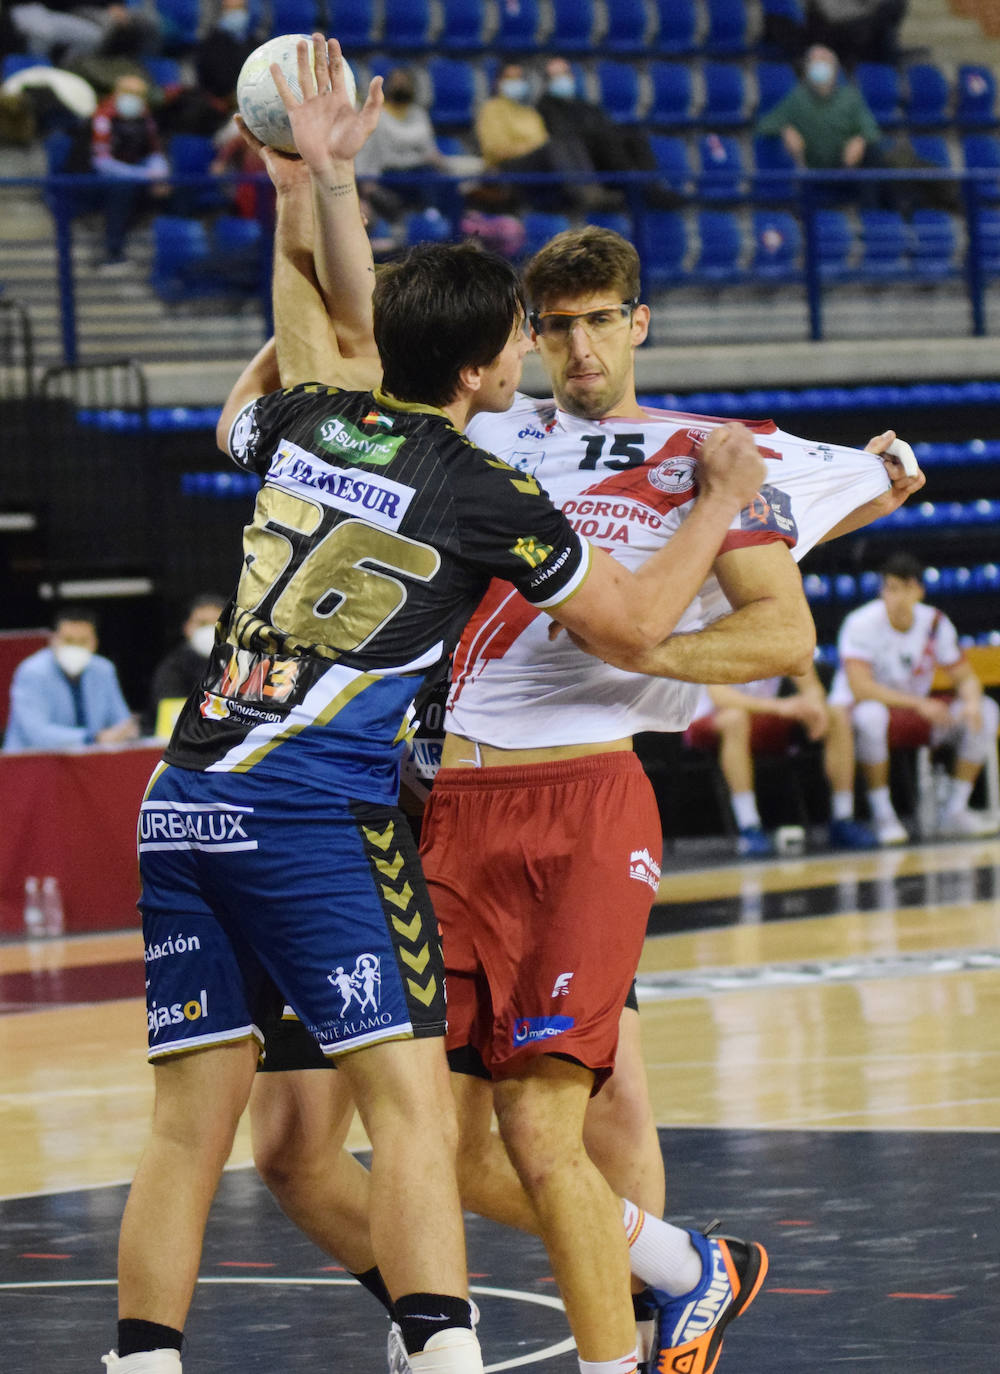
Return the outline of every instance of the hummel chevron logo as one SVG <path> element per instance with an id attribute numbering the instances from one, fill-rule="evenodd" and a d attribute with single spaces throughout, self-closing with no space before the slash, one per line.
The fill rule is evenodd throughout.
<path id="1" fill-rule="evenodd" d="M 408 923 L 391 914 L 392 923 L 397 932 L 411 942 L 415 941 L 421 931 L 421 915 L 419 909 Z"/>
<path id="2" fill-rule="evenodd" d="M 430 950 L 429 945 L 425 943 L 417 954 L 412 954 L 405 949 L 400 949 L 399 953 L 402 960 L 418 974 L 422 974 L 430 958 Z"/>
<path id="3" fill-rule="evenodd" d="M 392 861 L 375 858 L 375 865 L 379 872 L 391 880 L 395 880 L 398 876 L 404 861 L 404 856 L 398 849 Z"/>
<path id="4" fill-rule="evenodd" d="M 383 884 L 382 891 L 385 899 L 401 910 L 405 910 L 408 906 L 413 895 L 412 888 L 407 880 L 399 893 Z"/>
<path id="5" fill-rule="evenodd" d="M 437 990 L 437 985 L 436 978 L 432 975 L 428 982 L 426 988 L 421 988 L 420 985 L 411 979 L 407 978 L 407 985 L 412 995 L 424 1005 L 429 1006 L 435 995 Z"/>
<path id="6" fill-rule="evenodd" d="M 362 827 L 366 839 L 373 845 L 385 852 L 393 842 L 394 836 L 394 824 L 390 820 L 385 831 L 380 834 L 376 831 L 367 827 Z"/>

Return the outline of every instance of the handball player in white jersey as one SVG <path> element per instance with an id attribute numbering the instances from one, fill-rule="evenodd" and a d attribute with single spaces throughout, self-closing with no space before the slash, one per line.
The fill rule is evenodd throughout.
<path id="1" fill-rule="evenodd" d="M 725 1326 L 755 1297 L 767 1267 L 762 1246 L 682 1231 L 662 1223 L 663 1173 L 633 1025 L 611 1083 L 624 1082 L 618 1111 L 588 1112 L 588 1101 L 614 1065 L 618 1032 L 659 874 L 660 840 L 656 808 L 630 747 L 632 730 L 684 726 L 698 680 L 746 681 L 773 672 L 798 672 L 810 661 L 815 635 L 790 549 L 867 522 L 899 504 L 923 480 L 887 472 L 879 458 L 801 443 L 765 424 L 755 427 L 776 478 L 734 522 L 715 559 L 716 578 L 685 623 L 694 632 L 705 615 L 722 616 L 700 633 L 677 634 L 621 672 L 581 653 L 565 636 L 551 643 L 546 620 L 527 624 L 496 583 L 466 636 L 457 669 L 452 730 L 432 804 L 425 854 L 448 941 L 454 950 L 454 1047 L 463 1138 L 460 1150 L 468 1206 L 543 1234 L 588 1374 L 627 1369 L 635 1357 L 628 1265 L 645 1280 L 659 1369 L 707 1374 L 715 1367 Z M 650 414 L 634 398 L 633 350 L 645 338 L 649 309 L 637 303 L 638 272 L 633 249 L 616 235 L 586 230 L 577 242 L 555 241 L 549 256 L 565 257 L 563 292 L 536 296 L 535 333 L 561 407 L 519 400 L 499 432 L 475 436 L 527 471 L 534 467 L 557 504 L 590 503 L 569 513 L 591 539 L 637 563 L 680 527 L 694 494 L 698 446 L 717 421 Z M 329 1249 L 343 1256 L 334 1190 L 315 1165 L 339 1130 L 319 1075 L 270 1074 L 254 1112 L 258 1163 L 288 1213 Z M 351 1270 L 366 1272 L 346 1187 L 339 1219 L 352 1231 Z M 493 1104 L 521 1183 L 487 1128 Z M 639 671 L 685 681 L 649 682 Z M 609 273 L 602 244 L 618 263 Z M 557 462 L 545 462 L 550 437 Z"/>

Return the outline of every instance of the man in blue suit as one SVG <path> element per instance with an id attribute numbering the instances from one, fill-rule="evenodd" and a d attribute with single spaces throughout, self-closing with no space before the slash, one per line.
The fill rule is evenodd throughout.
<path id="1" fill-rule="evenodd" d="M 18 752 L 32 749 L 57 750 L 93 744 L 116 743 L 136 738 L 139 730 L 122 694 L 114 664 L 96 653 L 98 642 L 96 613 L 85 607 L 70 607 L 59 612 L 49 646 L 28 657 L 16 669 L 11 682 L 9 719 L 4 744 L 4 752 Z"/>

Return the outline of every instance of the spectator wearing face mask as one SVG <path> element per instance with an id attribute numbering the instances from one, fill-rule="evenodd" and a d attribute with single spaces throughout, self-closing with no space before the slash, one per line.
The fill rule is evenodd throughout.
<path id="1" fill-rule="evenodd" d="M 599 105 L 580 96 L 572 67 L 565 58 L 552 57 L 544 64 L 544 90 L 536 105 L 550 138 L 557 146 L 578 145 L 580 160 L 597 173 L 612 173 L 657 170 L 657 163 L 644 128 L 616 123 Z M 684 200 L 660 182 L 652 180 L 643 184 L 643 199 L 653 208 L 668 209 L 677 207 Z M 614 208 L 614 193 L 605 184 L 604 195 L 609 203 L 607 208 Z"/>
<path id="2" fill-rule="evenodd" d="M 95 744 L 117 743 L 137 738 L 138 727 L 122 695 L 114 665 L 107 659 L 97 654 L 98 635 L 96 614 L 87 607 L 71 607 L 59 612 L 49 645 L 24 660 L 16 669 L 11 682 L 9 719 L 4 742 L 4 752 L 19 752 L 32 749 L 57 750 Z"/>
<path id="3" fill-rule="evenodd" d="M 486 169 L 504 173 L 592 173 L 594 168 L 580 140 L 551 137 L 542 116 L 531 102 L 532 87 L 521 63 L 511 62 L 503 65 L 498 74 L 495 93 L 480 106 L 475 119 L 475 132 Z M 508 188 L 484 188 L 488 203 L 478 208 L 515 209 L 524 199 L 544 208 L 583 208 L 593 188 L 577 180 L 556 189 L 515 184 Z"/>
<path id="4" fill-rule="evenodd" d="M 444 170 L 445 160 L 438 147 L 434 130 L 427 110 L 418 102 L 414 77 L 407 68 L 395 68 L 387 74 L 383 87 L 385 103 L 376 129 L 358 155 L 355 164 L 362 193 L 376 213 L 390 220 L 396 218 L 404 208 L 423 207 L 431 198 L 417 184 L 392 181 L 392 173 L 438 172 Z M 390 185 L 383 180 L 388 173 Z"/>
<path id="5" fill-rule="evenodd" d="M 798 166 L 811 169 L 855 168 L 876 161 L 880 130 L 871 111 L 856 85 L 840 80 L 840 65 L 836 54 L 826 46 L 814 45 L 806 53 L 803 79 L 757 123 L 756 131 L 759 135 L 778 135 Z"/>
<path id="6" fill-rule="evenodd" d="M 204 592 L 192 601 L 182 627 L 183 639 L 162 658 L 154 670 L 151 684 L 148 728 L 152 733 L 169 735 L 172 721 L 158 721 L 162 709 L 167 716 L 175 717 L 180 705 L 201 682 L 215 639 L 216 625 L 226 604 L 220 596 Z"/>
<path id="7" fill-rule="evenodd" d="M 100 102 L 90 122 L 90 169 L 107 179 L 98 196 L 105 215 L 105 259 L 98 270 L 105 274 L 113 275 L 126 268 L 125 246 L 128 229 L 136 216 L 154 200 L 161 200 L 169 196 L 170 188 L 163 179 L 169 176 L 169 166 L 161 147 L 159 131 L 149 107 L 147 81 L 138 74 L 127 74 L 118 78 L 110 95 Z"/>

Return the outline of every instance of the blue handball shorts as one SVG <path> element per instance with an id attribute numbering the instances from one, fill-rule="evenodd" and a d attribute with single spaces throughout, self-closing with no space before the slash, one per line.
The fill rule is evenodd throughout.
<path id="1" fill-rule="evenodd" d="M 141 808 L 138 835 L 150 1059 L 252 1036 L 264 1044 L 263 1026 L 287 1004 L 328 1057 L 387 1039 L 443 1035 L 445 1027 L 444 973 L 439 934 L 409 826 L 397 807 L 334 797 L 251 774 L 213 774 L 162 766 L 154 775 Z"/>

